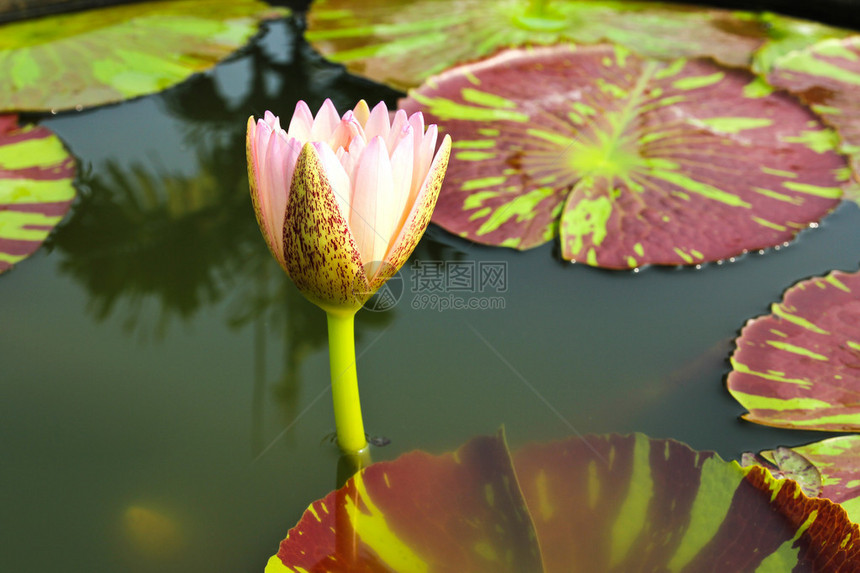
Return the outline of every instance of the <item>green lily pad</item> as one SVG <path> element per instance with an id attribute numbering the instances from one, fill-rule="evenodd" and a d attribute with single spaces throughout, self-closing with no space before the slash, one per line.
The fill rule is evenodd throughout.
<path id="1" fill-rule="evenodd" d="M 639 434 L 585 437 L 527 446 L 508 457 L 502 436 L 476 438 L 455 453 L 438 456 L 417 452 L 364 468 L 341 489 L 312 504 L 266 566 L 266 573 L 293 571 L 458 571 L 599 573 L 613 571 L 840 571 L 860 560 L 860 529 L 849 521 L 843 509 L 828 500 L 807 498 L 793 481 L 775 479 L 761 467 L 742 468 L 709 452 L 696 452 L 676 441 L 651 439 Z"/>
<path id="2" fill-rule="evenodd" d="M 63 110 L 105 104 L 159 91 L 181 82 L 194 73 L 206 70 L 244 44 L 258 29 L 260 20 L 287 14 L 283 9 L 275 9 L 255 0 L 173 0 L 160 2 L 137 3 L 0 25 L 0 111 L 31 110 Z"/>
<path id="3" fill-rule="evenodd" d="M 860 403 L 857 398 L 860 388 L 860 273 L 835 272 L 801 282 L 786 291 L 782 302 L 772 305 L 771 314 L 751 320 L 744 326 L 731 359 L 732 369 L 727 379 L 728 390 L 749 412 L 743 416 L 747 420 L 765 425 L 789 428 L 834 431 L 860 431 Z"/>
<path id="4" fill-rule="evenodd" d="M 524 45 L 546 45 L 565 40 L 588 44 L 608 41 L 622 45 L 644 56 L 667 58 L 709 56 L 729 66 L 748 66 L 753 53 L 771 40 L 774 33 L 784 32 L 756 14 L 649 2 L 627 2 L 588 0 L 546 2 L 544 10 L 534 9 L 534 0 L 504 0 L 492 2 L 461 2 L 454 0 L 363 0 L 323 0 L 314 2 L 309 13 L 307 39 L 329 59 L 346 64 L 351 71 L 402 89 L 415 86 L 428 77 L 455 65 L 490 55 L 499 49 Z"/>
<path id="5" fill-rule="evenodd" d="M 16 115 L 0 115 L 0 273 L 10 269 L 13 265 L 35 252 L 68 210 L 75 195 L 73 183 L 75 176 L 75 162 L 65 149 L 61 141 L 47 128 L 35 126 L 18 126 Z"/>
<path id="6" fill-rule="evenodd" d="M 769 80 L 773 85 L 783 88 L 797 95 L 823 118 L 825 122 L 835 128 L 841 138 L 844 152 L 849 154 L 855 179 L 858 184 L 853 187 L 850 198 L 860 203 L 860 99 L 856 96 L 860 85 L 860 34 L 848 38 L 826 40 L 806 49 L 792 52 L 775 61 Z"/>
<path id="7" fill-rule="evenodd" d="M 821 489 L 819 495 L 840 504 L 846 511 L 850 519 L 856 523 L 860 522 L 860 435 L 847 435 L 831 438 L 806 445 L 787 449 L 807 461 L 820 473 Z M 773 452 L 765 451 L 760 454 L 767 458 L 772 458 Z"/>
<path id="8" fill-rule="evenodd" d="M 839 202 L 847 172 L 845 159 L 834 151 L 835 139 L 810 111 L 785 94 L 761 92 L 751 73 L 721 67 L 708 60 L 657 61 L 640 58 L 617 46 L 561 46 L 505 51 L 485 61 L 456 68 L 428 81 L 400 105 L 409 112 L 421 111 L 454 139 L 454 151 L 433 221 L 452 232 L 480 243 L 530 249 L 560 235 L 562 257 L 606 268 L 634 268 L 645 264 L 680 265 L 713 261 L 784 243 L 829 212 Z"/>

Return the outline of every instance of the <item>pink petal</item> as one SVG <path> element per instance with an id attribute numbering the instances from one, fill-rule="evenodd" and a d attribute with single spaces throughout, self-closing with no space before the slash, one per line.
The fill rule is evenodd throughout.
<path id="1" fill-rule="evenodd" d="M 264 114 L 264 122 L 271 126 L 274 131 L 277 131 L 281 129 L 279 117 L 275 115 L 270 111 L 267 110 Z"/>
<path id="2" fill-rule="evenodd" d="M 362 155 L 366 147 L 366 143 L 363 137 L 357 136 L 349 143 L 349 151 L 345 152 L 338 156 L 346 172 L 352 181 L 355 179 L 355 170 Z"/>
<path id="3" fill-rule="evenodd" d="M 435 124 L 431 124 L 419 142 L 416 136 L 416 144 L 414 150 L 414 166 L 412 184 L 413 193 L 419 191 L 424 183 L 430 169 L 431 164 L 434 158 L 437 136 L 437 128 Z"/>
<path id="4" fill-rule="evenodd" d="M 267 239 L 276 257 L 279 261 L 283 259 L 283 248 L 282 243 L 283 223 L 290 183 L 285 177 L 283 154 L 283 141 L 278 137 L 274 135 L 269 138 L 266 152 L 268 159 L 263 165 L 263 170 L 265 174 L 265 181 L 260 192 L 261 210 L 264 216 Z"/>
<path id="5" fill-rule="evenodd" d="M 408 124 L 408 120 L 405 111 L 401 110 L 397 110 L 392 121 L 388 137 L 386 139 L 386 143 L 389 155 L 390 156 L 402 137 L 404 137 L 404 129 Z M 410 137 L 412 136 L 412 132 L 410 130 Z"/>
<path id="6" fill-rule="evenodd" d="M 399 230 L 396 238 L 392 241 L 389 249 L 385 256 L 385 261 L 397 268 L 403 265 L 416 246 L 418 241 L 426 229 L 436 203 L 450 155 L 451 147 L 451 136 L 445 135 L 439 150 L 435 155 L 413 203 L 410 204 L 408 216 Z"/>
<path id="7" fill-rule="evenodd" d="M 364 129 L 366 138 L 368 141 L 377 136 L 387 139 L 390 129 L 390 119 L 387 107 L 384 102 L 381 102 L 372 109 Z"/>
<path id="8" fill-rule="evenodd" d="M 311 131 L 314 123 L 313 116 L 309 108 L 305 102 L 300 100 L 297 104 L 289 125 L 288 132 L 289 135 L 301 141 L 308 141 L 311 136 Z"/>
<path id="9" fill-rule="evenodd" d="M 423 115 L 420 111 L 412 114 L 409 118 L 409 123 L 413 128 L 416 139 L 423 138 L 425 129 Z"/>
<path id="10" fill-rule="evenodd" d="M 341 119 L 331 100 L 327 98 L 322 105 L 314 119 L 309 141 L 327 141 L 336 128 Z"/>
<path id="11" fill-rule="evenodd" d="M 334 130 L 328 139 L 328 143 L 331 148 L 336 151 L 340 148 L 348 149 L 351 141 L 357 136 L 364 138 L 364 130 L 352 111 L 347 111 Z"/>
<path id="12" fill-rule="evenodd" d="M 382 137 L 374 137 L 368 144 L 360 158 L 355 173 L 350 228 L 364 263 L 382 261 L 399 219 L 399 213 L 394 212 L 396 200 L 392 176 L 392 166 Z"/>
<path id="13" fill-rule="evenodd" d="M 393 152 L 391 156 L 392 178 L 396 201 L 393 209 L 398 213 L 396 226 L 393 232 L 393 236 L 397 236 L 404 223 L 418 192 L 417 187 L 413 193 L 412 185 L 414 162 L 414 141 L 411 125 L 405 124 L 402 129 L 403 135 Z"/>

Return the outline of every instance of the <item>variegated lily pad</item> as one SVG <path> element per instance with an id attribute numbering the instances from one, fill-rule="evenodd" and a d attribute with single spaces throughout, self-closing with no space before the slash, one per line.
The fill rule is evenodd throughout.
<path id="1" fill-rule="evenodd" d="M 75 174 L 75 161 L 68 153 L 59 139 L 48 128 L 33 126 L 18 127 L 16 115 L 0 115 L 0 274 L 37 250 L 53 228 L 63 218 L 75 196 L 73 181 Z"/>
<path id="2" fill-rule="evenodd" d="M 181 82 L 193 73 L 206 70 L 244 44 L 257 30 L 262 19 L 285 14 L 283 10 L 271 8 L 255 0 L 173 0 L 159 2 L 137 3 L 0 25 L 0 111 L 29 110 L 59 110 L 104 104 L 159 91 Z"/>
<path id="3" fill-rule="evenodd" d="M 810 444 L 788 449 L 796 455 L 800 456 L 814 467 L 821 477 L 821 490 L 819 495 L 842 505 L 851 520 L 856 523 L 860 522 L 860 435 L 847 435 L 831 438 Z M 760 454 L 773 461 L 775 452 L 765 451 Z"/>
<path id="4" fill-rule="evenodd" d="M 860 558 L 860 532 L 839 506 L 827 500 L 806 498 L 793 481 L 777 480 L 760 467 L 741 468 L 708 452 L 695 452 L 679 442 L 649 439 L 642 435 L 610 435 L 527 446 L 509 458 L 502 438 L 477 438 L 453 454 L 433 456 L 419 452 L 404 455 L 398 460 L 371 465 L 349 480 L 345 487 L 312 504 L 267 564 L 266 573 L 294 571 L 432 571 L 601 573 L 611 571 L 852 571 Z"/>
<path id="5" fill-rule="evenodd" d="M 783 301 L 771 306 L 771 314 L 751 320 L 744 327 L 731 360 L 733 369 L 727 379 L 728 390 L 749 412 L 743 416 L 747 420 L 766 425 L 790 428 L 837 431 L 860 431 L 860 292 L 860 274 L 835 271 L 828 275 L 800 282 L 786 291 Z"/>
<path id="6" fill-rule="evenodd" d="M 844 151 L 850 155 L 856 184 L 852 189 L 851 198 L 860 203 L 860 104 L 857 94 L 860 89 L 860 34 L 848 38 L 827 40 L 806 49 L 793 52 L 776 60 L 769 80 L 773 85 L 784 88 L 796 94 L 822 116 L 825 122 L 833 126 L 841 137 Z"/>
<path id="7" fill-rule="evenodd" d="M 724 68 L 705 60 L 654 61 L 641 58 L 620 47 L 607 45 L 578 48 L 563 46 L 507 51 L 485 61 L 456 68 L 428 81 L 400 104 L 409 112 L 421 110 L 454 139 L 454 151 L 433 220 L 447 230 L 481 243 L 528 249 L 560 235 L 563 258 L 609 268 L 631 268 L 646 264 L 700 264 L 783 243 L 838 205 L 847 172 L 845 159 L 834 151 L 835 139 L 810 111 L 785 94 L 761 92 L 748 72 Z"/>
<path id="8" fill-rule="evenodd" d="M 525 45 L 548 45 L 565 39 L 588 45 L 610 40 L 645 56 L 673 59 L 680 57 L 711 56 L 728 66 L 749 66 L 752 52 L 767 46 L 772 40 L 781 45 L 804 36 L 805 30 L 775 25 L 769 18 L 750 13 L 689 7 L 651 2 L 626 2 L 591 0 L 539 2 L 532 0 L 501 0 L 490 2 L 454 0 L 317 0 L 311 5 L 307 39 L 328 58 L 345 64 L 354 72 L 400 88 L 416 87 L 423 80 L 452 66 L 487 56 L 500 49 Z M 819 24 L 816 31 L 827 28 Z"/>

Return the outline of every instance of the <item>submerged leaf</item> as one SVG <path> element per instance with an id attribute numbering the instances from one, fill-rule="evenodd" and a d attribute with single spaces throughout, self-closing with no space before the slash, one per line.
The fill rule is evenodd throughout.
<path id="1" fill-rule="evenodd" d="M 417 452 L 369 467 L 349 480 L 345 487 L 312 504 L 267 566 L 267 573 L 291 571 L 546 571 L 550 572 L 671 571 L 690 573 L 705 571 L 855 571 L 860 553 L 860 529 L 849 522 L 843 509 L 827 500 L 806 498 L 793 481 L 777 480 L 760 467 L 742 468 L 709 452 L 696 452 L 676 441 L 652 439 L 636 434 L 586 437 L 524 447 L 508 459 L 502 438 L 476 438 L 453 455 L 433 456 Z M 534 561 L 539 545 L 543 563 Z"/>
<path id="2" fill-rule="evenodd" d="M 530 249 L 559 235 L 564 258 L 606 268 L 631 268 L 646 264 L 681 265 L 713 261 L 780 244 L 825 215 L 840 201 L 847 162 L 834 151 L 838 141 L 810 111 L 785 94 L 762 93 L 749 72 L 724 68 L 704 60 L 678 60 L 667 63 L 639 58 L 621 47 L 605 45 L 580 48 L 562 46 L 507 51 L 485 61 L 456 68 L 428 81 L 400 105 L 409 112 L 420 110 L 455 139 L 453 155 L 433 220 L 450 231 L 480 243 Z"/>
<path id="3" fill-rule="evenodd" d="M 846 511 L 850 519 L 856 523 L 860 521 L 860 435 L 845 435 L 789 449 L 791 451 L 807 460 L 817 469 L 821 477 L 821 496 L 840 504 Z"/>
<path id="4" fill-rule="evenodd" d="M 173 0 L 123 5 L 0 25 L 0 111 L 29 110 L 57 110 L 99 105 L 159 91 L 183 81 L 192 74 L 209 68 L 244 44 L 258 29 L 260 20 L 287 13 L 254 0 Z"/>
<path id="5" fill-rule="evenodd" d="M 500 49 L 525 45 L 548 45 L 564 39 L 587 45 L 610 40 L 644 56 L 667 58 L 709 56 L 729 66 L 748 66 L 754 50 L 762 50 L 759 60 L 789 46 L 797 46 L 813 33 L 829 34 L 827 26 L 767 15 L 648 2 L 628 2 L 589 0 L 547 2 L 537 9 L 533 0 L 500 0 L 489 2 L 474 0 L 363 0 L 318 0 L 311 5 L 307 37 L 327 58 L 346 64 L 350 70 L 380 82 L 403 88 L 413 87 L 428 77 L 455 65 L 487 56 Z"/>
<path id="6" fill-rule="evenodd" d="M 73 181 L 75 174 L 75 162 L 65 149 L 61 141 L 48 128 L 33 126 L 18 127 L 16 115 L 0 115 L 0 274 L 37 250 L 68 210 L 75 195 Z"/>
<path id="7" fill-rule="evenodd" d="M 746 324 L 737 340 L 737 349 L 731 358 L 733 370 L 728 376 L 727 385 L 730 392 L 749 412 L 742 417 L 748 420 L 765 425 L 790 428 L 836 431 L 860 431 L 860 403 L 857 398 L 860 388 L 860 273 L 835 272 L 801 282 L 786 291 L 782 302 L 772 305 L 771 314 L 753 319 Z"/>
<path id="8" fill-rule="evenodd" d="M 821 494 L 822 486 L 822 477 L 818 468 L 802 455 L 789 448 L 779 447 L 774 450 L 764 451 L 758 456 L 748 452 L 742 456 L 742 466 L 759 465 L 769 470 L 771 474 L 778 478 L 784 478 L 791 479 L 798 483 L 804 493 L 810 497 L 816 497 Z"/>
<path id="9" fill-rule="evenodd" d="M 852 188 L 851 199 L 860 202 L 860 99 L 857 95 L 860 84 L 860 34 L 840 40 L 834 39 L 821 42 L 804 50 L 796 51 L 776 60 L 769 80 L 773 85 L 784 88 L 798 96 L 820 114 L 824 121 L 835 128 L 841 138 L 844 150 L 851 158 L 853 175 L 857 184 Z"/>

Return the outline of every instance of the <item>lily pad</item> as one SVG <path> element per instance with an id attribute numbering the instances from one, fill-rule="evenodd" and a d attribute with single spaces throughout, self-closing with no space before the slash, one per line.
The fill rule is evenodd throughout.
<path id="1" fill-rule="evenodd" d="M 73 183 L 75 175 L 75 162 L 65 149 L 62 143 L 49 129 L 38 126 L 18 126 L 16 115 L 0 115 L 0 273 L 10 269 L 13 265 L 36 251 L 51 231 L 60 221 L 68 210 L 75 195 Z"/>
<path id="2" fill-rule="evenodd" d="M 748 66 L 753 52 L 767 44 L 774 34 L 784 32 L 756 14 L 649 2 L 623 2 L 590 0 L 546 2 L 543 9 L 536 9 L 534 0 L 504 0 L 492 2 L 465 2 L 454 0 L 362 0 L 325 0 L 314 2 L 309 13 L 307 39 L 329 59 L 346 64 L 351 71 L 403 89 L 418 85 L 423 80 L 452 66 L 487 56 L 500 49 L 525 45 L 548 45 L 565 39 L 586 45 L 609 41 L 625 46 L 641 55 L 662 58 L 709 56 L 729 66 Z"/>
<path id="3" fill-rule="evenodd" d="M 847 174 L 845 159 L 834 151 L 835 139 L 810 111 L 785 94 L 761 92 L 751 73 L 719 66 L 708 60 L 657 61 L 640 58 L 615 45 L 581 47 L 563 46 L 506 51 L 485 61 L 456 68 L 428 81 L 400 105 L 409 112 L 420 110 L 454 139 L 454 151 L 433 220 L 451 232 L 480 243 L 529 249 L 560 235 L 563 258 L 606 268 L 632 268 L 647 264 L 698 264 L 784 243 L 829 212 L 839 201 Z"/>
<path id="4" fill-rule="evenodd" d="M 793 481 L 775 479 L 761 467 L 742 468 L 709 452 L 697 452 L 673 440 L 652 440 L 637 434 L 587 437 L 527 446 L 509 457 L 502 437 L 474 439 L 455 453 L 437 456 L 416 452 L 368 467 L 348 481 L 345 487 L 312 504 L 269 562 L 265 572 L 312 571 L 531 571 L 600 573 L 611 571 L 848 571 L 860 558 L 860 529 L 849 521 L 843 509 L 828 500 L 807 498 Z"/>
<path id="5" fill-rule="evenodd" d="M 806 49 L 792 52 L 776 60 L 769 80 L 773 85 L 784 88 L 798 96 L 820 114 L 824 121 L 835 128 L 842 140 L 844 151 L 850 155 L 855 180 L 860 184 L 860 99 L 856 96 L 860 85 L 860 34 L 848 38 L 827 40 Z M 860 203 L 860 192 L 856 185 L 852 190 L 852 199 Z"/>
<path id="6" fill-rule="evenodd" d="M 137 3 L 0 25 L 0 111 L 29 110 L 61 110 L 105 104 L 159 91 L 183 81 L 192 74 L 209 68 L 244 44 L 258 29 L 260 20 L 287 14 L 283 9 L 275 9 L 255 0 L 173 0 L 160 2 Z"/>
<path id="7" fill-rule="evenodd" d="M 801 456 L 816 468 L 821 477 L 821 491 L 819 495 L 840 504 L 846 511 L 850 519 L 855 523 L 860 522 L 860 435 L 847 435 L 831 438 L 810 444 L 788 449 L 796 455 Z M 765 451 L 760 454 L 771 460 L 774 454 L 770 451 Z"/>
<path id="8" fill-rule="evenodd" d="M 835 272 L 801 282 L 786 291 L 782 302 L 772 305 L 771 314 L 753 319 L 744 326 L 731 359 L 733 369 L 728 376 L 727 385 L 730 392 L 749 412 L 742 417 L 753 422 L 776 427 L 833 431 L 860 431 L 860 403 L 857 398 L 860 388 L 860 273 Z"/>

